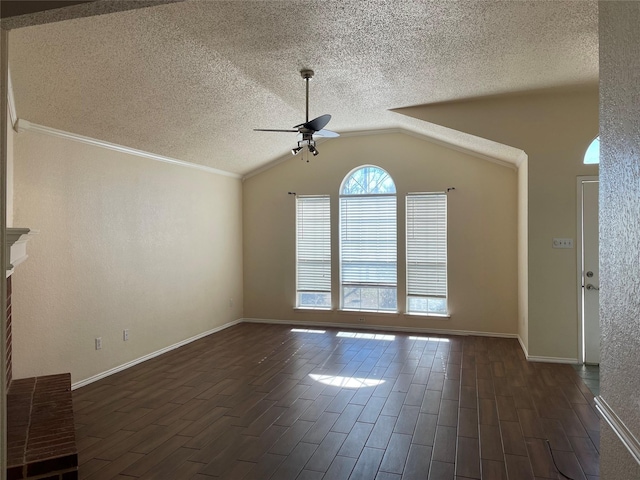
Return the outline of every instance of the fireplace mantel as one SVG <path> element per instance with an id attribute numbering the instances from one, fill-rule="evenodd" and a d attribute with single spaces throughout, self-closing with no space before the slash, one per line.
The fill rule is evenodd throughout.
<path id="1" fill-rule="evenodd" d="M 7 228 L 6 233 L 6 256 L 7 260 L 6 271 L 6 277 L 9 277 L 14 271 L 16 266 L 26 260 L 28 256 L 26 252 L 26 245 L 31 236 L 40 233 L 36 230 L 32 230 L 28 228 Z"/>

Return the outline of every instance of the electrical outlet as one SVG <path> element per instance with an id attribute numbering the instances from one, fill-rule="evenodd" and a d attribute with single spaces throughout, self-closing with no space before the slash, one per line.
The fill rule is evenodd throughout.
<path id="1" fill-rule="evenodd" d="M 358 320 L 358 322 L 363 323 L 367 322 L 366 321 L 365 317 L 359 317 Z"/>
<path id="2" fill-rule="evenodd" d="M 230 298 L 229 301 L 229 308 L 231 308 L 235 305 L 234 304 L 233 298 Z"/>
<path id="3" fill-rule="evenodd" d="M 129 339 L 129 331 L 128 329 L 124 329 L 123 332 L 123 341 L 128 341 Z"/>
<path id="4" fill-rule="evenodd" d="M 98 350 L 102 349 L 102 339 L 101 337 L 97 337 L 96 339 L 95 337 L 95 349 Z"/>
<path id="5" fill-rule="evenodd" d="M 572 249 L 573 247 L 573 239 L 571 238 L 553 238 L 552 244 L 553 248 L 568 249 Z"/>

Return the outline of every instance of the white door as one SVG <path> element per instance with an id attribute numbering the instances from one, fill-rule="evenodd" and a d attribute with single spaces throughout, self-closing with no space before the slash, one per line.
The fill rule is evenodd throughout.
<path id="1" fill-rule="evenodd" d="M 599 181 L 585 181 L 582 184 L 583 215 L 582 230 L 583 251 L 582 288 L 583 322 L 584 342 L 584 356 L 586 364 L 600 364 L 600 335 L 599 312 L 599 242 L 598 201 Z"/>

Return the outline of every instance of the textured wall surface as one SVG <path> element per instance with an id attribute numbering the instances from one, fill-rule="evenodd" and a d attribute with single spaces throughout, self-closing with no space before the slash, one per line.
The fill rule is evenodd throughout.
<path id="1" fill-rule="evenodd" d="M 601 111 L 600 120 L 601 150 L 600 225 L 600 279 L 601 283 L 600 314 L 602 337 L 601 394 L 635 437 L 640 439 L 640 376 L 637 372 L 640 359 L 640 83 L 640 57 L 638 53 L 640 46 L 640 2 L 600 2 L 600 31 Z M 612 434 L 602 437 L 602 465 L 601 478 L 621 480 L 640 478 L 638 466 L 622 448 L 617 438 Z"/>
<path id="2" fill-rule="evenodd" d="M 320 155 L 306 163 L 297 156 L 244 181 L 244 259 L 245 317 L 357 323 L 357 317 L 365 317 L 367 324 L 462 330 L 516 334 L 517 330 L 517 174 L 514 169 L 495 164 L 406 135 L 398 133 L 333 139 L 319 145 Z M 443 191 L 452 185 L 457 189 L 448 195 L 448 270 L 450 319 L 419 318 L 401 315 L 294 311 L 295 287 L 295 199 L 286 192 L 292 191 L 302 195 L 331 194 L 333 258 L 332 256 L 334 298 L 339 293 L 338 224 L 338 191 L 343 178 L 353 169 L 364 164 L 374 164 L 386 170 L 394 180 L 398 194 L 398 231 L 404 232 L 404 196 L 409 192 Z M 398 244 L 398 306 L 404 305 L 405 252 L 404 235 L 400 233 Z"/>
<path id="3" fill-rule="evenodd" d="M 14 273 L 13 300 L 14 378 L 65 372 L 71 372 L 73 383 L 242 317 L 242 231 L 241 180 L 158 162 L 50 136 L 27 132 L 15 136 L 15 220 L 17 224 L 41 231 L 29 244 L 29 259 Z M 102 350 L 95 351 L 93 340 L 102 336 Z M 123 329 L 130 329 L 130 341 L 122 341 Z"/>

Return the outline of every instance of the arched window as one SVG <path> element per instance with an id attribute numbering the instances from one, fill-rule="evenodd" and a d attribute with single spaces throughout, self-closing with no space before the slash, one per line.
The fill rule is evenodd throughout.
<path id="1" fill-rule="evenodd" d="M 585 164 L 599 164 L 600 150 L 600 146 L 599 135 L 592 142 L 589 146 L 585 154 L 583 162 Z"/>
<path id="2" fill-rule="evenodd" d="M 357 168 L 349 173 L 343 181 L 340 190 L 340 254 L 341 308 L 346 310 L 367 311 L 397 311 L 397 242 L 396 191 L 394 182 L 386 171 L 376 166 L 368 165 Z"/>

